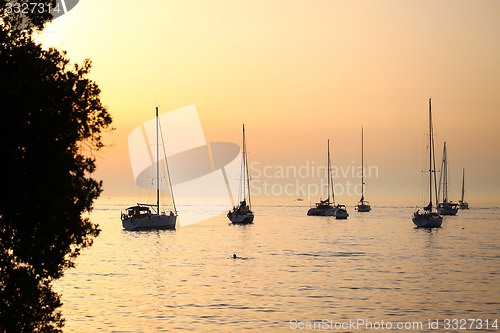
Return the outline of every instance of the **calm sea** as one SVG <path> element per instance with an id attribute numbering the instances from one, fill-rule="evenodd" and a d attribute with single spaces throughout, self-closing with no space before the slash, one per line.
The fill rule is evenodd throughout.
<path id="1" fill-rule="evenodd" d="M 453 217 L 446 217 L 442 228 L 430 230 L 415 229 L 410 217 L 415 207 L 375 206 L 371 213 L 357 213 L 351 206 L 349 219 L 344 221 L 326 217 L 309 217 L 305 215 L 310 203 L 291 201 L 254 203 L 255 224 L 246 226 L 229 225 L 225 214 L 175 231 L 131 232 L 122 230 L 119 211 L 130 203 L 102 200 L 96 207 L 91 218 L 100 225 L 102 232 L 92 247 L 84 251 L 77 261 L 77 266 L 56 283 L 56 288 L 62 295 L 66 332 L 271 332 L 316 331 L 349 332 L 363 331 L 444 332 L 499 331 L 500 318 L 500 208 L 472 208 Z M 232 259 L 233 252 L 241 258 Z"/>

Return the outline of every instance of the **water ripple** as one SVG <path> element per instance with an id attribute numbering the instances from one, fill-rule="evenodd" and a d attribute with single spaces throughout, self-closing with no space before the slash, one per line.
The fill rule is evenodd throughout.
<path id="1" fill-rule="evenodd" d="M 498 240 L 500 225 L 497 221 L 500 209 L 474 210 L 459 213 L 454 219 L 446 219 L 441 230 L 426 231 L 414 229 L 409 218 L 413 207 L 376 207 L 367 215 L 353 213 L 345 222 L 304 216 L 304 207 L 289 205 L 260 207 L 254 224 L 243 228 L 229 227 L 225 215 L 175 231 L 134 233 L 123 231 L 117 216 L 120 206 L 97 207 L 92 216 L 103 230 L 93 245 L 78 258 L 76 267 L 55 284 L 62 296 L 67 332 L 105 331 L 112 332 L 241 332 L 248 331 L 279 332 L 290 331 L 290 319 L 312 322 L 327 319 L 336 321 L 363 318 L 380 321 L 427 321 L 431 318 L 496 318 L 500 312 L 500 246 Z M 234 252 L 239 256 L 238 260 L 231 259 Z"/>

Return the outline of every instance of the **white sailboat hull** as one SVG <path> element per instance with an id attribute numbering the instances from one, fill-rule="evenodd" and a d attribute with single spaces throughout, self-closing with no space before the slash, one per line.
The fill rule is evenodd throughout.
<path id="1" fill-rule="evenodd" d="M 415 212 L 412 218 L 412 220 L 417 227 L 428 228 L 441 227 L 443 221 L 443 217 L 436 213 L 423 213 Z"/>
<path id="2" fill-rule="evenodd" d="M 146 230 L 169 229 L 175 229 L 177 216 L 171 211 L 169 215 L 161 214 L 163 215 L 152 214 L 147 216 L 131 217 L 122 219 L 122 225 L 124 229 L 129 230 Z"/>

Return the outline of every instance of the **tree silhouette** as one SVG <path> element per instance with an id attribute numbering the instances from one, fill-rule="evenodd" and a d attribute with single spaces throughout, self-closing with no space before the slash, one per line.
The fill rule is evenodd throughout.
<path id="1" fill-rule="evenodd" d="M 51 17 L 34 16 L 16 17 L 5 13 L 6 1 L 0 0 L 0 87 L 0 166 L 2 181 L 0 185 L 0 332 L 60 332 L 64 322 L 60 310 L 61 303 L 59 295 L 52 290 L 52 282 L 63 276 L 64 271 L 74 265 L 74 260 L 83 248 L 88 247 L 99 233 L 99 227 L 83 215 L 92 210 L 93 201 L 98 197 L 102 189 L 102 182 L 90 178 L 96 167 L 93 153 L 103 147 L 101 138 L 102 132 L 110 127 L 112 118 L 99 99 L 100 91 L 96 83 L 87 78 L 92 64 L 88 59 L 80 66 L 70 66 L 66 54 L 55 49 L 45 50 L 33 41 L 32 34 Z"/>

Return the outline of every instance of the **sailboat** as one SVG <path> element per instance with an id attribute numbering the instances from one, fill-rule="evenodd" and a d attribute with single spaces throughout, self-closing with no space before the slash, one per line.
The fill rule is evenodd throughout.
<path id="1" fill-rule="evenodd" d="M 443 192 L 442 201 L 438 203 L 438 207 L 437 208 L 438 212 L 442 215 L 456 215 L 458 211 L 458 204 L 448 201 L 448 170 L 447 155 L 447 151 L 446 142 L 444 142 L 443 155 L 441 170 L 439 190 L 439 194 L 441 191 L 441 184 L 443 187 Z"/>
<path id="2" fill-rule="evenodd" d="M 413 215 L 412 220 L 414 224 L 418 227 L 424 227 L 428 228 L 437 227 L 441 227 L 443 221 L 443 217 L 433 209 L 433 196 L 432 192 L 435 191 L 437 201 L 437 191 L 435 171 L 435 153 L 433 133 L 432 117 L 431 104 L 431 99 L 429 99 L 429 204 L 423 208 L 425 212 L 421 212 L 418 209 Z M 434 190 L 433 187 L 433 182 L 434 184 Z"/>
<path id="3" fill-rule="evenodd" d="M 365 186 L 364 179 L 364 146 L 363 127 L 362 130 L 362 145 L 361 149 L 362 153 L 362 180 L 361 184 L 362 194 L 359 202 L 357 206 L 356 205 L 356 210 L 359 212 L 369 212 L 371 211 L 371 207 L 368 201 L 365 201 L 364 194 L 364 184 Z"/>
<path id="4" fill-rule="evenodd" d="M 469 205 L 468 203 L 464 201 L 464 185 L 465 173 L 465 169 L 463 168 L 462 186 L 461 196 L 461 200 L 459 200 L 459 208 L 462 209 L 469 209 Z"/>
<path id="5" fill-rule="evenodd" d="M 327 162 L 327 199 L 321 200 L 308 210 L 307 215 L 310 216 L 334 216 L 336 208 L 335 206 L 335 202 L 333 188 L 333 182 L 331 174 L 331 164 L 329 140 L 328 139 L 327 147 L 328 145 Z"/>
<path id="6" fill-rule="evenodd" d="M 242 159 L 241 170 L 240 199 L 240 203 L 227 213 L 227 216 L 233 224 L 246 224 L 253 223 L 254 218 L 254 214 L 251 208 L 251 202 L 250 183 L 248 167 L 247 151 L 246 147 L 245 128 L 243 123 L 242 146 Z"/>
<path id="7" fill-rule="evenodd" d="M 158 107 L 156 107 L 156 179 L 156 204 L 143 204 L 137 203 L 137 205 L 129 207 L 122 212 L 121 217 L 123 228 L 127 230 L 146 230 L 169 229 L 175 229 L 177 217 L 177 213 L 170 178 L 166 154 L 165 155 L 165 165 L 172 198 L 173 210 L 166 214 L 165 211 L 160 211 L 160 182 L 159 135 L 159 125 Z"/>

